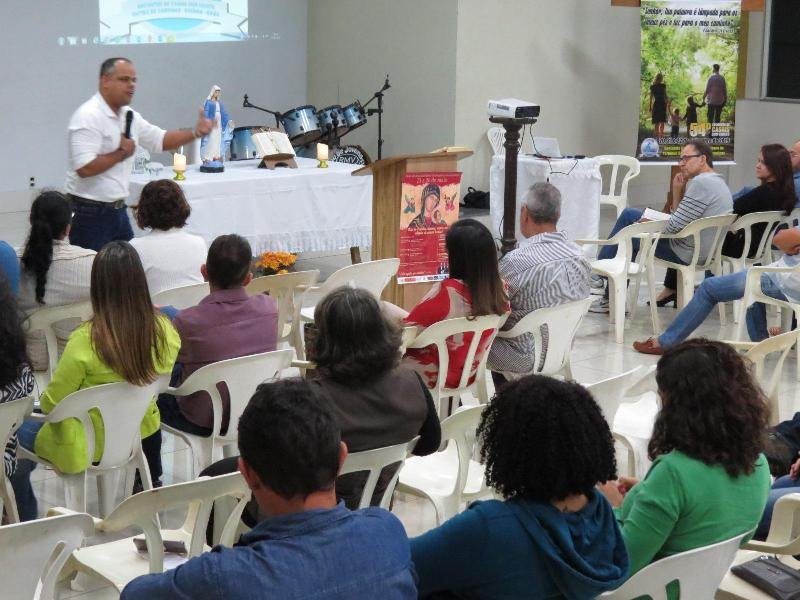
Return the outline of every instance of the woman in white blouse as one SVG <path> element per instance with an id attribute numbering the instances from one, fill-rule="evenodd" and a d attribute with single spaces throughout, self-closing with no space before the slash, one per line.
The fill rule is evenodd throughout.
<path id="1" fill-rule="evenodd" d="M 129 242 L 137 251 L 144 268 L 151 296 L 165 290 L 203 282 L 200 267 L 205 262 L 207 251 L 205 241 L 199 236 L 190 234 L 183 230 L 191 211 L 181 188 L 171 180 L 164 179 L 148 183 L 142 190 L 138 205 L 133 212 L 140 229 L 151 229 L 143 236 L 134 238 Z"/>
<path id="2" fill-rule="evenodd" d="M 72 212 L 68 199 L 61 192 L 47 191 L 40 194 L 33 202 L 30 214 L 31 229 L 21 257 L 21 273 L 18 300 L 20 308 L 29 314 L 41 308 L 66 305 L 89 300 L 90 276 L 95 251 L 71 245 L 68 240 L 72 216 Z M 28 351 L 35 370 L 47 369 L 47 351 L 43 335 L 39 332 L 32 332 L 28 341 Z M 55 326 L 59 338 L 66 339 L 76 324 L 64 321 Z"/>

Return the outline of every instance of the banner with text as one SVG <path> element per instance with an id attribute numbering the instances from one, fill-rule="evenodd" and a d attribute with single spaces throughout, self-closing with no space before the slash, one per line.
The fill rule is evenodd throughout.
<path id="1" fill-rule="evenodd" d="M 711 146 L 715 158 L 719 160 L 733 160 L 741 3 L 737 0 L 641 0 L 641 65 L 640 110 L 638 128 L 637 157 L 644 162 L 674 162 L 678 160 L 681 146 L 694 140 L 703 140 Z"/>
<path id="2" fill-rule="evenodd" d="M 402 180 L 400 226 L 398 255 L 401 263 L 396 277 L 399 284 L 440 281 L 447 278 L 449 273 L 447 253 L 445 245 L 445 236 L 449 226 L 458 220 L 461 173 L 455 172 L 445 173 L 407 173 Z"/>

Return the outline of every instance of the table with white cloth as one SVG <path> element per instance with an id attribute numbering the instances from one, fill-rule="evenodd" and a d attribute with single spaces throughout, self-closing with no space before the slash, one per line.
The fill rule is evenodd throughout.
<path id="1" fill-rule="evenodd" d="M 372 215 L 372 176 L 354 177 L 350 174 L 360 166 L 331 162 L 328 169 L 317 168 L 318 160 L 297 157 L 297 169 L 279 167 L 274 170 L 257 168 L 258 160 L 226 162 L 224 173 L 201 173 L 198 165 L 189 165 L 183 181 L 178 181 L 192 210 L 186 228 L 188 232 L 199 235 L 209 244 L 221 234 L 237 233 L 249 241 L 255 254 L 268 250 L 297 252 L 329 251 L 352 247 L 369 247 L 371 243 Z M 153 178 L 172 178 L 174 172 L 166 166 L 158 177 L 146 174 L 131 176 L 129 207 L 137 203 L 143 187 Z M 136 236 L 142 234 L 131 218 Z"/>
<path id="2" fill-rule="evenodd" d="M 523 197 L 534 183 L 548 181 L 558 188 L 562 195 L 561 214 L 557 229 L 564 232 L 568 239 L 597 239 L 599 234 L 600 198 L 602 187 L 601 173 L 597 161 L 591 158 L 579 159 L 541 159 L 528 155 L 519 155 L 518 160 L 517 185 L 517 197 L 515 213 L 516 231 L 517 240 L 523 239 L 520 232 L 519 215 Z M 504 209 L 505 155 L 495 155 L 492 160 L 490 171 L 490 206 L 493 234 L 502 238 L 502 222 Z M 587 246 L 582 247 L 588 258 L 594 259 L 596 254 L 596 246 Z"/>

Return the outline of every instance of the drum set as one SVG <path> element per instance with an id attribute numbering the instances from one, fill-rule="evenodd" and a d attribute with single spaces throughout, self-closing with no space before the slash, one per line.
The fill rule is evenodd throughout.
<path id="1" fill-rule="evenodd" d="M 357 99 L 345 106 L 333 105 L 318 110 L 312 105 L 299 106 L 284 112 L 280 112 L 254 105 L 250 102 L 247 94 L 244 95 L 243 107 L 256 109 L 272 114 L 276 121 L 276 126 L 283 129 L 289 138 L 298 155 L 311 157 L 316 156 L 315 143 L 326 142 L 332 149 L 332 153 L 337 154 L 342 137 L 367 123 L 368 116 L 377 115 L 379 123 L 378 156 L 380 160 L 383 141 L 382 134 L 383 93 L 391 87 L 387 75 L 384 85 L 364 106 Z M 261 127 L 249 126 L 234 128 L 230 149 L 230 160 L 243 160 L 256 158 L 258 154 L 252 141 L 251 135 Z M 348 156 L 363 155 L 369 164 L 369 158 L 364 150 L 358 146 L 352 146 L 360 152 L 338 153 Z M 366 109 L 374 100 L 378 100 L 378 108 Z M 343 146 L 342 151 L 351 147 Z"/>

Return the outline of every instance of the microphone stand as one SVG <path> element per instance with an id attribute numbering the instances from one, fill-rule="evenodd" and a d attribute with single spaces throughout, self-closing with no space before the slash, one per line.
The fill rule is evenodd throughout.
<path id="1" fill-rule="evenodd" d="M 281 112 L 274 111 L 261 107 L 254 105 L 249 102 L 248 96 L 245 92 L 242 106 L 246 108 L 252 108 L 266 112 L 271 114 L 275 117 L 276 123 L 276 127 L 280 130 L 280 120 L 282 116 Z"/>
<path id="2" fill-rule="evenodd" d="M 384 141 L 382 137 L 382 115 L 384 111 L 383 106 L 383 100 L 384 92 L 391 87 L 388 74 L 387 74 L 383 87 L 373 95 L 367 103 L 362 106 L 365 108 L 375 100 L 377 99 L 378 103 L 377 108 L 368 110 L 367 113 L 368 116 L 378 115 L 378 160 L 381 160 L 382 156 L 382 148 Z"/>

